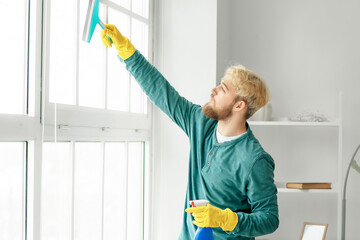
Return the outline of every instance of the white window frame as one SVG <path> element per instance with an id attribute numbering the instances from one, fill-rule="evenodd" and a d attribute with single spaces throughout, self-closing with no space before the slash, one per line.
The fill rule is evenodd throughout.
<path id="1" fill-rule="evenodd" d="M 39 198 L 40 194 L 41 178 L 42 128 L 40 120 L 41 92 L 41 8 L 41 0 L 26 1 L 27 6 L 26 17 L 26 24 L 28 27 L 26 30 L 26 38 L 27 45 L 25 50 L 28 54 L 24 61 L 26 70 L 25 82 L 26 80 L 25 99 L 25 108 L 23 114 L 0 114 L 0 142 L 25 142 L 24 167 L 24 182 L 25 186 L 23 199 L 24 205 L 24 209 L 23 230 L 22 239 L 37 239 L 39 231 Z M 32 22 L 31 32 L 29 32 L 29 21 Z"/>
<path id="2" fill-rule="evenodd" d="M 36 29 L 30 29 L 35 47 L 27 48 L 30 55 L 31 62 L 27 64 L 28 80 L 33 78 L 33 86 L 26 85 L 30 90 L 30 94 L 34 94 L 33 100 L 27 97 L 28 105 L 24 115 L 12 114 L 0 114 L 0 142 L 27 142 L 31 150 L 27 151 L 31 156 L 25 156 L 26 159 L 34 159 L 28 167 L 32 178 L 26 180 L 31 192 L 27 197 L 27 208 L 32 211 L 25 213 L 28 217 L 23 221 L 28 221 L 26 237 L 24 233 L 23 239 L 33 240 L 40 239 L 41 233 L 41 186 L 42 164 L 42 142 L 47 141 L 80 141 L 113 142 L 127 142 L 140 141 L 145 142 L 148 157 L 145 162 L 145 180 L 144 199 L 145 211 L 143 239 L 150 239 L 150 231 L 151 179 L 150 175 L 152 166 L 152 104 L 148 100 L 147 114 L 141 114 L 122 112 L 61 104 L 49 103 L 48 62 L 49 57 L 46 50 L 47 36 L 46 22 L 48 18 L 46 0 L 28 0 L 28 5 L 32 8 L 31 13 L 36 12 L 36 15 L 32 14 L 31 21 L 35 21 Z M 149 28 L 148 54 L 150 63 L 153 61 L 153 0 L 149 0 L 149 17 L 147 21 Z M 100 2 L 108 5 L 124 13 L 142 21 L 144 18 L 107 0 L 101 0 Z M 74 113 L 78 114 L 75 118 Z"/>
<path id="3" fill-rule="evenodd" d="M 43 115 L 41 121 L 45 123 L 44 130 L 44 141 L 63 141 L 76 142 L 80 141 L 101 142 L 144 142 L 147 159 L 145 159 L 144 171 L 145 177 L 144 181 L 145 185 L 143 190 L 144 194 L 143 198 L 144 204 L 143 234 L 142 239 L 150 239 L 150 192 L 151 180 L 150 175 L 152 163 L 151 158 L 152 111 L 152 104 L 147 100 L 147 114 L 142 114 L 94 108 L 75 105 L 71 105 L 49 102 L 49 52 L 46 44 L 50 38 L 48 33 L 50 27 L 48 23 L 50 8 L 48 1 L 44 1 L 43 22 L 43 49 L 42 62 L 43 88 L 45 85 L 45 91 L 43 91 L 42 110 Z M 107 0 L 101 0 L 100 3 L 107 5 L 124 14 L 148 24 L 149 29 L 148 50 L 149 61 L 151 62 L 153 58 L 153 0 L 149 0 L 149 18 L 147 19 L 111 2 Z M 38 237 L 34 239 L 40 239 L 40 231 Z M 75 46 L 78 50 L 79 45 Z M 77 60 L 76 64 L 80 64 Z"/>
<path id="4" fill-rule="evenodd" d="M 58 125 L 70 127 L 83 126 L 89 126 L 99 128 L 100 130 L 104 128 L 109 130 L 116 129 L 129 129 L 140 130 L 150 132 L 151 130 L 152 108 L 151 102 L 147 101 L 147 114 L 142 114 L 94 108 L 75 105 L 71 105 L 56 103 L 51 103 L 49 100 L 49 53 L 48 48 L 46 45 L 50 38 L 49 31 L 50 24 L 48 24 L 50 17 L 49 15 L 50 7 L 47 3 L 52 0 L 46 0 L 44 8 L 44 20 L 45 24 L 44 29 L 44 52 L 43 57 L 44 69 L 43 73 L 45 85 L 45 94 L 43 104 L 45 107 L 45 123 L 55 123 Z M 148 24 L 149 28 L 148 54 L 150 63 L 153 59 L 153 21 L 152 4 L 153 0 L 149 0 L 149 18 L 147 19 L 124 8 L 108 0 L 101 0 L 100 3 L 107 5 L 124 14 Z M 76 48 L 80 47 L 77 44 Z M 81 112 L 81 115 L 77 114 Z"/>

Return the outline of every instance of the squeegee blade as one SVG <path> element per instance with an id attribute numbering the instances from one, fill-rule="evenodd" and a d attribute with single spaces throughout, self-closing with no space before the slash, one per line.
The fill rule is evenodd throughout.
<path id="1" fill-rule="evenodd" d="M 91 39 L 92 35 L 94 29 L 92 28 L 93 22 L 94 21 L 96 21 L 96 19 L 94 19 L 94 14 L 95 0 L 89 0 L 89 3 L 86 16 L 83 32 L 82 40 L 89 43 Z M 97 14 L 96 12 L 95 15 Z M 96 26 L 96 23 L 95 24 Z"/>

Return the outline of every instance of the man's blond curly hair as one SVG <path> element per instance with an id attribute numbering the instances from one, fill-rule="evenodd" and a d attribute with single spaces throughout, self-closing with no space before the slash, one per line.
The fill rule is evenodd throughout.
<path id="1" fill-rule="evenodd" d="M 240 99 L 246 102 L 248 109 L 246 119 L 250 118 L 256 111 L 267 104 L 270 98 L 269 90 L 264 82 L 255 73 L 241 65 L 238 65 L 229 67 L 224 74 L 231 76 L 232 84 L 234 85 L 236 93 Z"/>

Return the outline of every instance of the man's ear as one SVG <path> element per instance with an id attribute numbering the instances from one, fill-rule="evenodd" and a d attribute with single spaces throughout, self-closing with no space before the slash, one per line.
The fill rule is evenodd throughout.
<path id="1" fill-rule="evenodd" d="M 233 108 L 234 111 L 246 111 L 247 107 L 247 105 L 245 101 L 241 100 L 237 101 L 236 101 Z"/>

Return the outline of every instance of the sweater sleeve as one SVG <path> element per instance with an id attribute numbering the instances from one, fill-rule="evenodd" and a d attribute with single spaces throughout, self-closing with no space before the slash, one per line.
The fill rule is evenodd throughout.
<path id="1" fill-rule="evenodd" d="M 277 194 L 277 189 L 274 183 L 274 163 L 272 158 L 268 155 L 266 155 L 258 159 L 253 166 L 248 176 L 247 191 L 247 195 L 249 203 L 251 206 L 251 213 L 247 213 L 241 212 L 237 213 L 238 217 L 238 223 L 234 230 L 227 233 L 248 237 L 254 237 L 269 234 L 273 232 L 278 228 L 279 224 Z"/>
<path id="2" fill-rule="evenodd" d="M 153 65 L 149 63 L 139 51 L 136 51 L 131 57 L 124 61 L 120 57 L 119 60 L 126 63 L 126 68 L 134 77 L 142 89 L 153 103 L 163 111 L 167 115 L 189 136 L 190 132 L 190 119 L 196 105 L 190 102 L 180 95 Z"/>

